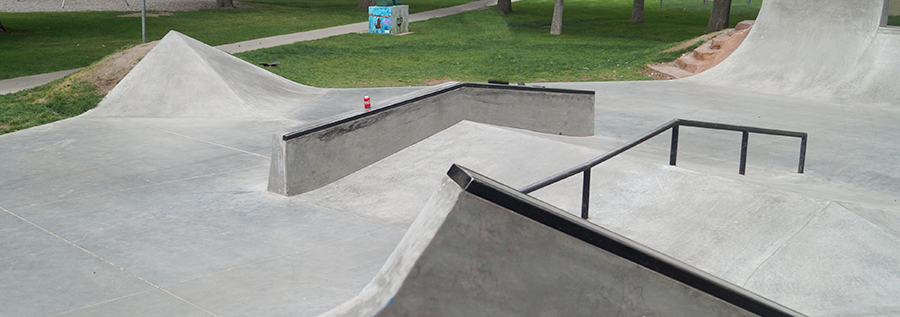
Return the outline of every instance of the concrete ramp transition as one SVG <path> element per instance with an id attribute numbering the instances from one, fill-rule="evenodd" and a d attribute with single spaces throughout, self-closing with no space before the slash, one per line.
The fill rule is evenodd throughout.
<path id="1" fill-rule="evenodd" d="M 378 275 L 358 296 L 322 316 L 404 316 L 412 314 L 450 316 L 521 316 L 525 315 L 562 316 L 680 315 L 685 316 L 796 316 L 800 314 L 652 250 L 462 167 L 453 165 L 440 189 L 433 195 Z"/>
<path id="2" fill-rule="evenodd" d="M 857 100 L 867 102 L 900 102 L 900 85 L 896 85 L 896 79 L 900 73 L 900 65 L 897 61 L 897 53 L 900 49 L 900 28 L 886 26 L 887 6 L 888 0 L 765 0 L 762 5 L 757 21 L 747 38 L 735 52 L 718 66 L 686 80 L 716 86 L 739 87 L 754 91 L 821 100 Z"/>

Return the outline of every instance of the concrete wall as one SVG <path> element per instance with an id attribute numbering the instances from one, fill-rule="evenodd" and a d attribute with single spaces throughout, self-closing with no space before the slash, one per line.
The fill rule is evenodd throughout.
<path id="1" fill-rule="evenodd" d="M 268 187 L 269 191 L 287 195 L 294 195 L 319 188 L 401 150 L 463 120 L 527 129 L 541 132 L 574 136 L 588 136 L 593 134 L 594 106 L 594 92 L 532 88 L 516 86 L 460 83 L 448 83 L 367 112 L 354 113 L 329 119 L 299 130 L 275 135 Z"/>
<path id="2" fill-rule="evenodd" d="M 322 316 L 539 316 L 699 316 L 790 316 L 799 314 L 687 266 L 649 249 L 485 178 L 462 169 L 451 169 L 450 176 L 427 204 L 378 275 L 360 295 Z M 717 294 L 696 288 L 686 277 L 702 278 Z M 548 219 L 559 220 L 556 225 L 547 225 Z M 516 210 L 509 209 L 508 205 L 519 206 Z"/>
<path id="3" fill-rule="evenodd" d="M 900 0 L 888 0 L 890 1 L 889 8 L 889 15 L 892 16 L 900 16 Z"/>

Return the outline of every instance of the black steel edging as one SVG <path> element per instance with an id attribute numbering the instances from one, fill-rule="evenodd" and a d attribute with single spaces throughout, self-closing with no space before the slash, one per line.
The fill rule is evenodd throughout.
<path id="1" fill-rule="evenodd" d="M 303 128 L 300 130 L 284 134 L 281 140 L 286 141 L 305 135 L 320 131 L 343 124 L 354 121 L 423 100 L 463 88 L 478 88 L 508 90 L 517 90 L 543 92 L 595 95 L 594 91 L 575 90 L 554 88 L 538 88 L 525 86 L 475 83 L 463 82 L 444 88 L 418 96 L 388 105 L 362 112 L 353 113 L 353 114 L 327 122 Z"/>
<path id="2" fill-rule="evenodd" d="M 763 316 L 805 316 L 800 313 L 792 310 L 669 257 L 663 254 L 583 220 L 560 211 L 549 205 L 507 186 L 460 166 L 454 164 L 446 174 L 466 191 L 481 198 L 568 235 L 677 281 L 750 312 Z"/>

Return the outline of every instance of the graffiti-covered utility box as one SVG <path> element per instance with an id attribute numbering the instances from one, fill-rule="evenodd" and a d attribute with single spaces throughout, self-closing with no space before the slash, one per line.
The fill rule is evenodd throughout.
<path id="1" fill-rule="evenodd" d="M 395 5 L 391 6 L 369 6 L 369 29 L 370 33 L 383 34 L 399 34 L 408 32 L 408 5 Z"/>

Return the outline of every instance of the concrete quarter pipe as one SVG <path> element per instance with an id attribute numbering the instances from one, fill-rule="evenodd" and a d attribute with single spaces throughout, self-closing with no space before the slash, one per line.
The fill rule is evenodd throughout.
<path id="1" fill-rule="evenodd" d="M 900 68 L 897 58 L 900 47 L 900 28 L 886 26 L 887 0 L 765 0 L 762 5 L 757 22 L 748 36 L 735 53 L 715 68 L 687 80 L 709 85 L 739 87 L 748 90 L 822 100 L 857 101 L 883 103 L 900 101 L 900 85 L 896 84 Z"/>

